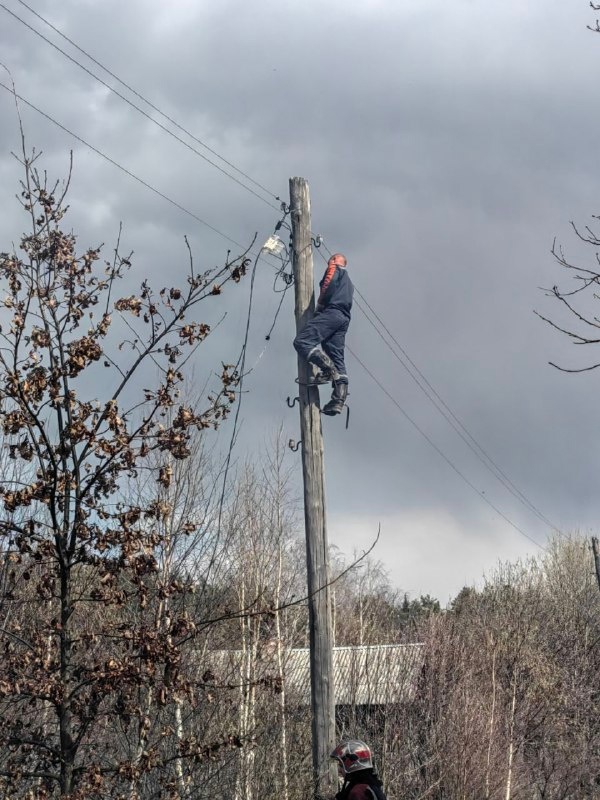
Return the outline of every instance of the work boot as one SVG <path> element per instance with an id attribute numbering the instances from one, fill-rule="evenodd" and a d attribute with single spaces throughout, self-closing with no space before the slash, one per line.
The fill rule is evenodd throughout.
<path id="1" fill-rule="evenodd" d="M 348 394 L 348 383 L 345 381 L 338 381 L 334 381 L 334 387 L 331 399 L 329 401 L 322 410 L 322 413 L 332 416 L 342 413 Z"/>
<path id="2" fill-rule="evenodd" d="M 309 377 L 307 382 L 309 386 L 317 386 L 326 384 L 331 382 L 331 379 L 328 374 L 325 373 L 320 370 L 318 370 L 315 374 Z"/>
<path id="3" fill-rule="evenodd" d="M 331 359 L 324 351 L 317 347 L 309 353 L 307 360 L 308 362 L 315 365 L 318 369 L 326 378 L 326 382 L 334 382 L 339 380 L 340 375 Z"/>

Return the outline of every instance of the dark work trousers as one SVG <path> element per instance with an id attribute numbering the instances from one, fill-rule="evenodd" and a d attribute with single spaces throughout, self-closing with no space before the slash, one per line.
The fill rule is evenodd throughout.
<path id="1" fill-rule="evenodd" d="M 349 317 L 337 308 L 326 308 L 322 311 L 317 312 L 296 337 L 293 344 L 298 353 L 306 359 L 314 349 L 320 345 L 325 353 L 330 357 L 343 380 L 347 381 L 347 377 L 344 357 L 345 339 L 350 321 Z"/>

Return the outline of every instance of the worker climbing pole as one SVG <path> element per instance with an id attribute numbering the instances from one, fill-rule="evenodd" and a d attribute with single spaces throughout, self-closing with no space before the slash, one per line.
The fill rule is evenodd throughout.
<path id="1" fill-rule="evenodd" d="M 333 387 L 331 399 L 322 409 L 322 413 L 332 416 L 341 413 L 346 403 L 348 392 L 348 378 L 345 365 L 345 339 L 350 320 L 354 288 L 347 271 L 347 259 L 342 253 L 335 253 L 329 259 L 326 271 L 320 283 L 320 292 L 316 307 L 316 313 L 304 324 L 294 340 L 294 346 L 300 356 L 317 367 L 317 374 L 308 378 L 309 384 L 318 385 L 331 383 Z"/>
<path id="2" fill-rule="evenodd" d="M 311 364 L 300 354 L 298 360 L 298 372 L 304 499 L 309 607 L 313 772 L 315 797 L 332 796 L 337 789 L 337 779 L 328 757 L 335 740 L 335 709 L 332 658 L 332 629 L 328 548 L 325 506 L 323 450 L 318 384 L 310 385 Z M 295 292 L 296 331 L 299 335 L 313 316 L 315 310 L 309 190 L 304 178 L 290 178 L 290 212 L 292 227 L 292 256 Z"/>

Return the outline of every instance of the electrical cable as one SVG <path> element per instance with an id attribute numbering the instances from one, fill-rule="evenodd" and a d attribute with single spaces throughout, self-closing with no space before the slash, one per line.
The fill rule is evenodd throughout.
<path id="1" fill-rule="evenodd" d="M 291 258 L 286 247 L 286 259 L 282 261 L 282 266 L 277 270 L 273 285 L 273 292 L 282 295 L 280 299 L 273 321 L 269 330 L 265 336 L 265 341 L 269 342 L 274 329 L 285 298 L 286 293 L 293 284 L 294 280 L 293 273 L 288 273 L 284 271 L 290 262 Z M 276 289 L 278 278 L 283 278 L 285 284 L 283 289 Z"/>
<path id="2" fill-rule="evenodd" d="M 291 260 L 290 250 L 279 238 L 279 242 L 283 245 L 285 255 L 278 255 L 281 260 L 281 265 L 277 268 L 273 284 L 273 292 L 281 295 L 272 323 L 265 337 L 265 341 L 268 343 L 275 327 L 287 292 L 293 283 L 294 279 L 292 272 L 288 273 L 285 271 Z M 290 209 L 286 204 L 282 204 L 283 217 L 276 224 L 272 235 L 277 238 L 278 232 L 282 226 L 286 227 L 291 232 L 291 228 L 285 221 Z M 279 278 L 283 279 L 285 285 L 283 289 L 277 289 L 277 282 Z M 253 368 L 254 369 L 262 357 L 266 349 L 266 344 L 258 357 Z"/>
<path id="3" fill-rule="evenodd" d="M 278 317 L 284 301 L 286 293 L 289 288 L 291 284 L 287 284 L 285 288 L 281 293 L 281 297 L 271 326 L 269 330 L 265 336 L 265 341 L 270 341 L 272 333 L 276 325 Z"/>
<path id="4" fill-rule="evenodd" d="M 381 318 L 371 306 L 360 290 L 356 289 L 359 296 L 400 351 L 443 407 L 481 454 L 501 477 L 501 482 L 508 484 L 507 489 L 510 487 L 522 502 L 546 524 L 558 533 L 563 533 L 527 498 L 479 443 L 439 394 L 402 346 L 389 330 Z M 398 354 L 393 354 L 403 363 Z M 410 374 L 410 370 L 403 364 L 405 368 Z M 369 320 L 372 325 L 376 327 L 373 322 Z M 393 350 L 386 341 L 387 346 Z M 416 378 L 411 376 L 417 383 Z"/>
<path id="5" fill-rule="evenodd" d="M 71 39 L 55 26 L 22 0 L 16 0 L 23 6 L 71 45 L 125 88 L 140 99 L 155 111 L 184 133 L 241 175 L 274 199 L 280 202 L 280 197 L 222 156 L 216 151 L 181 125 L 149 100 L 143 95 L 128 84 Z"/>
<path id="6" fill-rule="evenodd" d="M 451 410 L 400 346 L 398 346 L 422 379 L 426 386 L 413 373 L 373 321 L 359 302 L 355 301 L 358 308 L 394 356 L 408 373 L 412 379 L 480 462 L 505 488 L 512 495 L 543 522 L 558 533 L 562 533 L 545 516 L 510 480 L 474 438 Z M 357 289 L 358 296 L 363 297 Z"/>
<path id="7" fill-rule="evenodd" d="M 537 546 L 546 551 L 545 547 L 524 531 L 518 526 L 505 514 L 490 501 L 485 494 L 474 485 L 458 468 L 450 459 L 420 427 L 409 415 L 402 407 L 396 399 L 385 387 L 351 348 L 347 346 L 347 350 L 371 378 L 381 390 L 392 402 L 407 420 L 426 440 L 460 478 L 489 506 L 504 520 L 519 533 Z"/>
<path id="8" fill-rule="evenodd" d="M 269 330 L 265 336 L 265 341 L 269 343 L 273 331 L 275 327 L 287 292 L 294 280 L 292 272 L 288 273 L 285 270 L 291 261 L 291 257 L 289 249 L 279 237 L 278 233 L 283 226 L 291 232 L 291 228 L 286 222 L 286 218 L 290 212 L 289 206 L 282 202 L 283 216 L 276 224 L 271 238 L 278 240 L 278 244 L 283 246 L 283 250 L 284 254 L 279 253 L 278 256 L 281 260 L 281 265 L 276 268 L 276 272 L 273 284 L 273 292 L 282 294 L 273 320 Z M 284 289 L 277 289 L 277 282 L 280 278 L 284 281 Z M 266 344 L 258 358 L 256 364 L 261 359 L 266 349 Z"/>
<path id="9" fill-rule="evenodd" d="M 8 87 L 0 81 L 0 87 L 5 89 L 14 97 L 45 118 L 66 133 L 136 181 L 178 209 L 237 247 L 244 251 L 246 247 L 218 229 L 199 216 L 165 194 L 126 168 L 62 124 L 22 96 L 16 93 L 12 87 Z M 253 253 L 255 248 L 251 248 L 248 252 Z M 273 254 L 265 253 L 273 259 Z"/>
<path id="10" fill-rule="evenodd" d="M 73 63 L 130 106 L 143 116 L 196 155 L 205 161 L 270 207 L 279 210 L 279 208 L 213 161 L 153 117 L 89 69 L 74 58 L 16 14 L 2 3 L 0 3 L 1 8 Z M 203 147 L 210 149 L 206 145 L 191 134 L 186 131 L 184 132 L 196 141 L 200 141 Z M 156 108 L 153 104 L 148 103 L 149 107 Z M 166 114 L 155 109 L 166 118 Z M 222 156 L 217 156 L 226 163 Z M 183 130 L 177 123 L 173 123 Z M 136 96 L 141 96 L 135 91 Z M 39 16 L 36 12 L 32 12 Z"/>
<path id="11" fill-rule="evenodd" d="M 197 155 L 237 183 L 270 207 L 275 207 L 243 183 L 195 149 L 132 102 L 48 39 L 0 2 L 0 7 L 70 60 L 148 119 Z M 201 223 L 217 234 L 241 248 L 242 245 L 172 199 L 164 194 L 74 133 L 53 118 L 20 95 L 14 93 L 17 98 L 97 154 L 177 208 Z M 270 192 L 206 145 L 169 117 L 98 62 L 46 20 L 21 0 L 17 0 L 24 6 L 109 74 L 155 110 L 200 144 L 264 191 Z M 547 524 L 558 531 L 520 491 L 500 469 L 477 442 L 449 408 L 409 357 L 404 354 L 443 405 L 481 452 L 516 491 L 523 502 Z M 396 402 L 400 409 L 414 426 L 425 436 L 430 443 L 468 484 L 499 514 L 517 530 L 540 547 L 538 543 L 522 531 L 500 511 L 472 484 L 462 474 L 412 420 Z M 361 293 L 356 291 L 403 353 L 404 352 L 399 344 Z M 282 297 L 272 326 L 266 338 L 269 339 L 278 316 L 288 286 L 282 291 Z M 354 356 L 389 397 L 393 399 L 356 355 Z M 256 259 L 251 280 L 251 306 L 255 272 L 260 252 Z M 438 409 L 443 413 L 415 377 L 411 375 L 416 382 Z M 380 332 L 377 332 L 402 364 L 402 361 Z M 12 94 L 13 90 L 0 82 L 0 86 Z M 378 329 L 361 307 L 362 311 L 373 326 Z M 246 343 L 243 349 L 243 363 L 245 363 Z M 328 253 L 332 253 L 319 237 Z M 506 486 L 505 484 L 492 469 L 493 474 Z M 279 196 L 271 194 L 275 199 L 279 200 Z M 465 441 L 464 436 L 453 426 Z M 234 436 L 237 429 L 234 424 Z M 249 329 L 249 317 L 248 319 L 247 330 Z M 410 374 L 410 370 L 403 364 Z M 490 469 L 488 465 L 483 463 Z"/>
<path id="12" fill-rule="evenodd" d="M 13 89 L 0 82 L 0 86 L 6 90 L 12 95 L 62 130 L 87 147 L 95 153 L 148 189 L 178 209 L 202 224 L 209 229 L 231 243 L 244 250 L 244 246 L 206 221 L 141 178 L 123 166 L 78 135 L 73 132 L 22 96 L 14 92 Z"/>
<path id="13" fill-rule="evenodd" d="M 518 488 L 488 454 L 449 407 L 406 352 L 357 287 L 357 293 L 398 348 L 430 390 L 452 418 L 456 425 L 438 408 L 442 414 L 479 459 L 497 478 L 500 482 L 546 524 L 556 531 L 561 533 Z M 131 86 L 124 81 L 22 0 L 16 0 L 25 8 L 129 91 L 191 138 L 274 199 L 280 200 L 279 196 L 275 194 L 241 170 L 187 130 Z M 73 58 L 1 3 L 0 7 L 111 91 L 164 130 L 170 135 L 175 135 Z M 361 306 L 357 304 L 361 311 L 391 351 L 434 405 L 438 407 L 435 401 L 394 350 Z M 191 150 L 254 194 L 254 192 L 193 148 Z M 314 238 L 316 248 L 322 243 L 330 256 L 330 251 L 320 235 Z M 189 147 L 187 143 L 175 136 L 184 146 Z M 283 294 L 288 290 L 286 285 Z"/>
<path id="14" fill-rule="evenodd" d="M 238 400 L 234 417 L 233 429 L 224 468 L 222 490 L 219 505 L 217 532 L 217 537 L 220 537 L 222 516 L 227 485 L 227 480 L 234 447 L 237 436 L 238 423 L 242 404 L 243 390 L 243 383 L 245 375 L 245 366 L 251 321 L 255 279 L 258 262 L 262 253 L 262 249 L 257 255 L 254 261 L 251 276 L 247 316 L 243 343 L 241 352 L 236 367 L 236 371 L 239 375 L 238 388 L 237 386 Z"/>
<path id="15" fill-rule="evenodd" d="M 447 404 L 421 371 L 392 333 L 358 288 L 355 285 L 355 291 L 372 313 L 387 335 L 391 339 L 419 377 L 414 374 L 383 333 L 359 302 L 355 301 L 356 305 L 395 357 L 401 364 L 415 383 L 478 459 L 504 487 L 511 494 L 546 525 L 558 533 L 563 534 L 528 498 L 510 479 L 506 474 L 477 441 Z M 322 241 L 326 251 L 332 255 L 326 244 Z"/>

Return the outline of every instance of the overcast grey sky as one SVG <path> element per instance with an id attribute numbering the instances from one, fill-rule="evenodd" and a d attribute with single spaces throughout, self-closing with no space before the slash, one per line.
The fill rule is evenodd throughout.
<path id="1" fill-rule="evenodd" d="M 329 249 L 345 251 L 355 283 L 437 392 L 511 481 L 552 524 L 564 531 L 594 532 L 599 511 L 600 439 L 596 423 L 600 371 L 569 377 L 550 368 L 548 360 L 579 367 L 595 357 L 579 351 L 534 316 L 533 309 L 552 315 L 559 312 L 538 288 L 566 280 L 549 253 L 555 235 L 573 257 L 594 258 L 577 243 L 568 221 L 588 224 L 599 210 L 597 149 L 600 115 L 596 99 L 600 37 L 585 29 L 596 20 L 586 0 L 455 0 L 340 0 L 293 2 L 222 0 L 62 0 L 27 0 L 34 10 L 199 138 L 274 193 L 286 198 L 289 176 L 302 175 L 310 182 L 314 231 L 322 233 Z M 550 529 L 490 474 L 425 397 L 357 308 L 348 344 L 424 433 L 420 433 L 351 356 L 348 360 L 352 414 L 348 432 L 340 419 L 324 419 L 330 540 L 347 553 L 368 546 L 381 522 L 383 531 L 377 550 L 395 585 L 414 594 L 427 591 L 443 601 L 502 562 L 540 551 L 480 497 L 479 492 L 519 529 L 543 545 Z M 179 144 L 0 8 L 0 60 L 10 69 L 19 93 L 104 153 L 238 242 L 268 237 L 278 213 Z M 135 250 L 136 277 L 185 276 L 187 233 L 199 264 L 220 263 L 230 244 L 155 195 L 27 107 L 22 110 L 29 144 L 44 151 L 44 166 L 57 177 L 65 173 L 70 148 L 75 156 L 70 222 L 83 244 L 114 244 L 120 220 L 124 223 L 124 247 Z M 279 299 L 272 291 L 273 269 L 264 261 L 259 264 L 249 363 L 261 357 L 246 383 L 239 457 L 260 447 L 281 421 L 289 437 L 298 437 L 298 412 L 286 409 L 285 396 L 294 394 L 293 303 L 289 292 L 271 343 L 263 342 Z M 9 152 L 18 148 L 18 131 L 10 95 L 0 92 L 0 249 L 17 240 L 23 225 L 15 199 L 20 170 Z M 196 370 L 208 370 L 216 357 L 232 359 L 241 343 L 248 283 L 223 301 L 228 312 L 219 341 L 200 353 Z M 16 0 L 2 4 L 99 75 L 101 71 Z M 102 78 L 137 103 L 143 104 L 104 73 Z M 316 272 L 325 266 L 316 254 Z"/>

